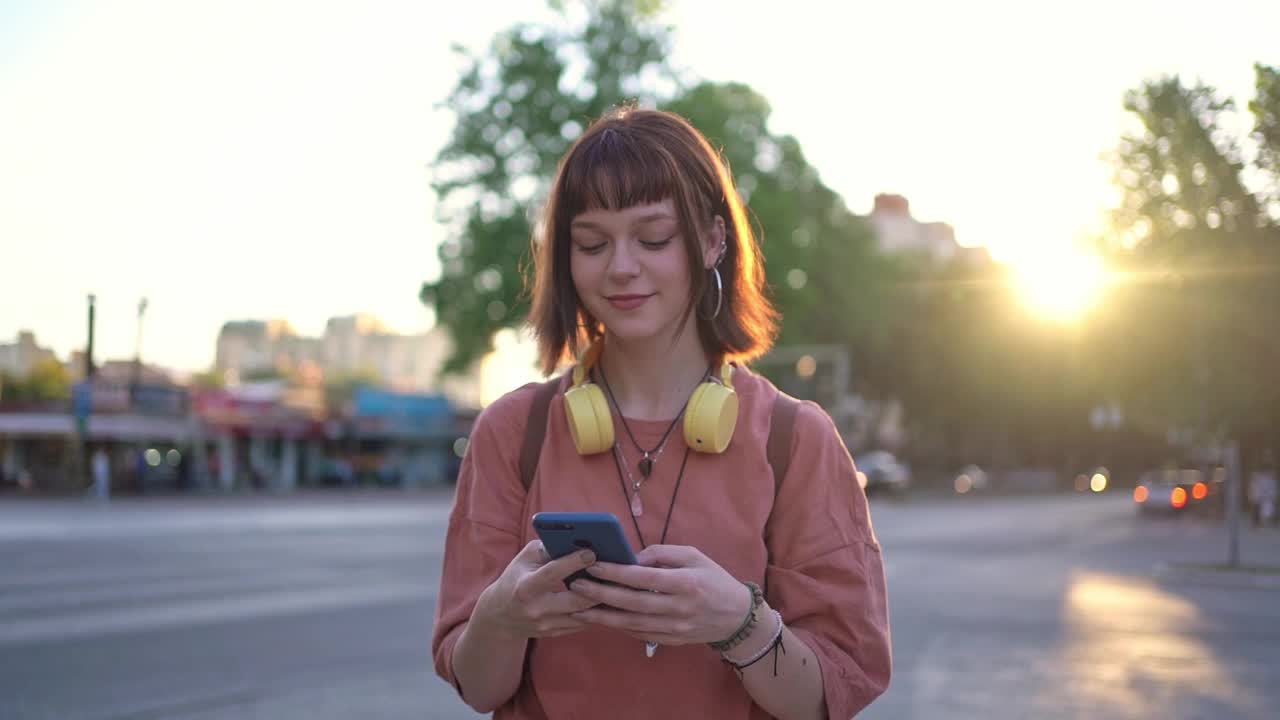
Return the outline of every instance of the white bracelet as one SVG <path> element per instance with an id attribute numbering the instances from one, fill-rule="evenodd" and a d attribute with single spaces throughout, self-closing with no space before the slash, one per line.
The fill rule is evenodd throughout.
<path id="1" fill-rule="evenodd" d="M 775 609 L 773 613 L 777 620 L 777 627 L 769 642 L 760 650 L 750 658 L 740 663 L 735 662 L 722 653 L 723 659 L 738 670 L 742 670 L 751 665 L 757 662 L 765 656 L 778 645 L 784 628 L 784 624 L 780 612 Z"/>

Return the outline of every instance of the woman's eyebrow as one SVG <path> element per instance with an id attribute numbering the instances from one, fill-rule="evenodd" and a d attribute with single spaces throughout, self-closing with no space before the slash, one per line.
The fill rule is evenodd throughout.
<path id="1" fill-rule="evenodd" d="M 646 224 L 666 220 L 672 220 L 674 216 L 664 211 L 655 211 L 639 216 L 631 222 L 634 225 Z M 571 222 L 571 228 L 580 228 L 601 231 L 608 229 L 590 220 L 582 219 L 576 219 Z"/>
<path id="2" fill-rule="evenodd" d="M 632 224 L 643 224 L 673 219 L 671 215 L 664 211 L 655 211 L 653 212 L 647 213 L 637 218 Z"/>

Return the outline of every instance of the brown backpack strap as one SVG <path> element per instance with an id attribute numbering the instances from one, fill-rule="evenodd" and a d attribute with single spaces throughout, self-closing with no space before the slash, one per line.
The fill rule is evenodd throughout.
<path id="1" fill-rule="evenodd" d="M 557 392 L 561 382 L 560 378 L 553 379 L 537 385 L 526 423 L 525 433 L 520 455 L 520 471 L 522 484 L 527 493 L 532 484 L 546 431 L 550 403 Z"/>
<path id="2" fill-rule="evenodd" d="M 768 461 L 773 471 L 775 482 L 775 497 L 788 470 L 796 416 L 801 402 L 780 391 L 773 405 L 770 429 L 766 448 Z"/>
<path id="3" fill-rule="evenodd" d="M 775 481 L 775 504 L 781 489 L 781 485 L 789 468 L 790 454 L 794 430 L 795 421 L 801 402 L 784 393 L 779 391 L 772 408 L 771 423 L 766 448 L 768 462 L 772 469 Z M 767 567 L 772 563 L 771 553 L 768 547 L 768 526 L 772 516 L 772 506 L 766 523 L 766 571 L 763 584 L 763 592 L 768 596 L 769 588 Z"/>

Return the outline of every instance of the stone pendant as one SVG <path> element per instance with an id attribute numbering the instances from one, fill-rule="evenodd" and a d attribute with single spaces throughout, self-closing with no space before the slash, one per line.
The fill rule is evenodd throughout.
<path id="1" fill-rule="evenodd" d="M 640 517 L 643 513 L 643 505 L 638 491 L 633 493 L 630 503 L 630 510 L 633 517 Z"/>
<path id="2" fill-rule="evenodd" d="M 653 460 L 646 454 L 639 462 L 639 470 L 643 478 L 647 479 L 651 475 L 653 464 Z"/>

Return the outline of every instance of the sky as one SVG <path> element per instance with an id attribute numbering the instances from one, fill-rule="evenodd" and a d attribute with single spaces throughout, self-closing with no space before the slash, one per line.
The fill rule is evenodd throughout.
<path id="1" fill-rule="evenodd" d="M 229 319 L 286 318 L 303 334 L 319 335 L 328 317 L 369 311 L 404 333 L 428 328 L 432 317 L 416 298 L 421 282 L 438 273 L 430 162 L 451 131 L 453 116 L 441 106 L 463 65 L 450 45 L 484 48 L 493 34 L 519 21 L 550 18 L 540 2 L 435 3 L 127 0 L 92 2 L 0 1 L 0 343 L 28 328 L 61 356 L 84 346 L 86 295 L 97 295 L 97 358 L 132 357 L 138 300 L 149 299 L 141 339 L 143 360 L 187 371 L 210 367 L 218 328 Z M 1280 2 L 1225 0 L 1208 6 L 1165 2 L 966 2 L 832 3 L 808 0 L 761 4 L 676 0 L 663 17 L 675 27 L 672 63 L 698 77 L 748 83 L 774 107 L 770 130 L 797 136 L 809 160 L 855 212 L 868 212 L 876 192 L 903 193 L 918 220 L 951 222 L 962 245 L 987 245 L 1003 260 L 1045 257 L 1094 229 L 1114 196 L 1103 154 L 1115 147 L 1125 125 L 1123 91 L 1164 72 L 1202 79 L 1245 104 L 1251 93 L 1253 62 L 1280 64 Z"/>

